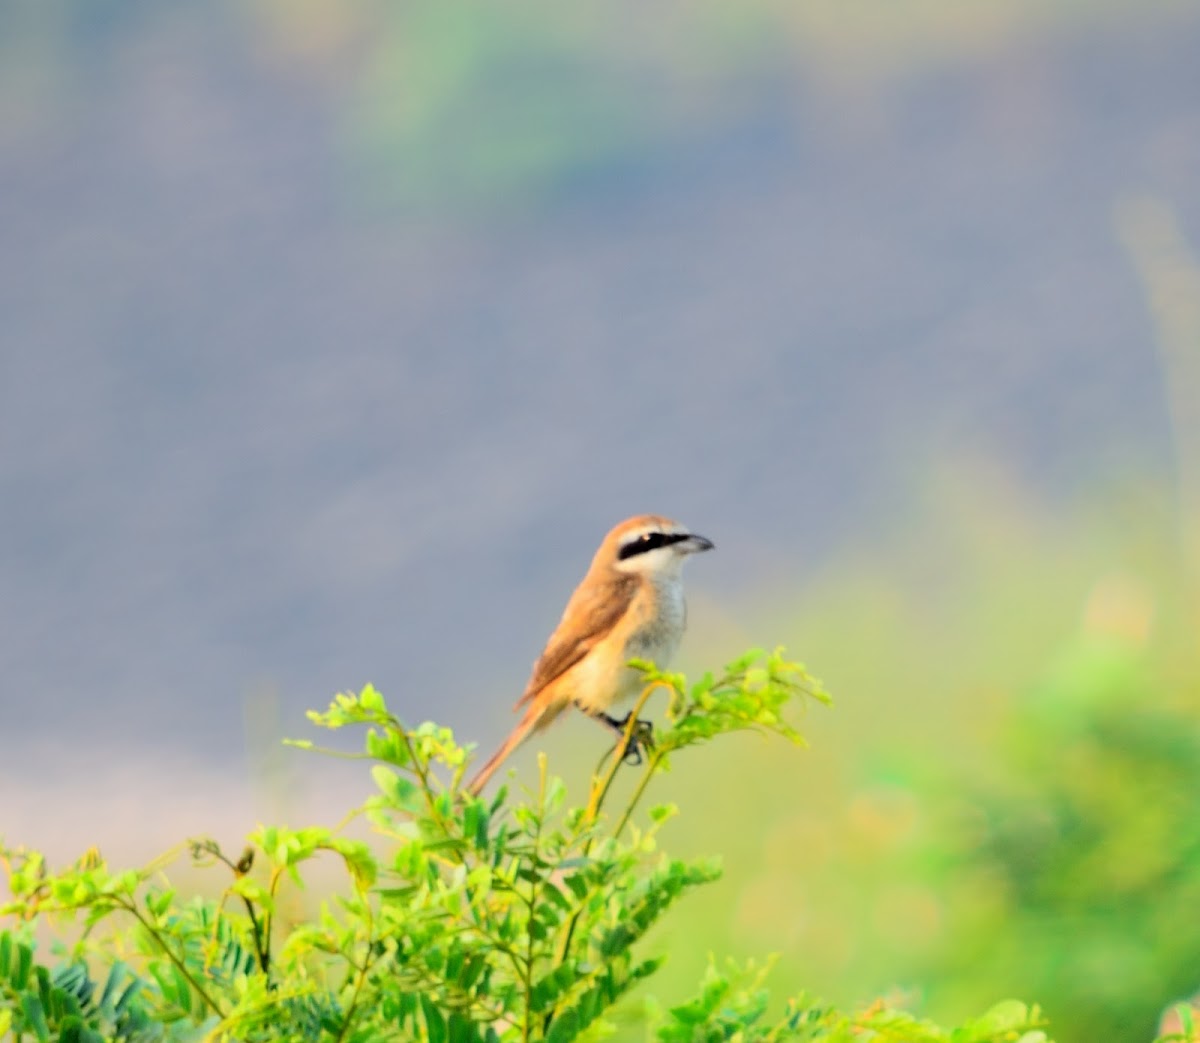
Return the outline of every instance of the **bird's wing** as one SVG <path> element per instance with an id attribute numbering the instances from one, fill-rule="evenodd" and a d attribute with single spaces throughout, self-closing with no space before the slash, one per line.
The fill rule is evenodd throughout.
<path id="1" fill-rule="evenodd" d="M 625 613 L 636 593 L 639 580 L 633 576 L 617 576 L 611 583 L 585 584 L 578 589 L 569 602 L 562 618 L 535 665 L 529 683 L 517 706 L 533 700 L 537 694 L 586 656 L 591 649 L 609 633 Z"/>

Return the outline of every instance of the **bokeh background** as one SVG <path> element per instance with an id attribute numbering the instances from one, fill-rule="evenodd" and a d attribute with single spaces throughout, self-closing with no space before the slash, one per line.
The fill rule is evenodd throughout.
<path id="1" fill-rule="evenodd" d="M 691 628 L 680 666 L 702 670 L 753 645 L 785 644 L 831 687 L 837 703 L 806 718 L 807 752 L 733 741 L 680 762 L 663 792 L 685 811 L 665 840 L 678 853 L 723 853 L 728 875 L 658 940 L 673 958 L 654 990 L 669 1003 L 692 989 L 709 955 L 781 953 L 772 983 L 849 1004 L 890 993 L 938 1018 L 962 1017 L 1011 994 L 1043 1003 L 1062 1041 L 1149 1039 L 1163 1004 L 1200 987 L 1200 683 L 1200 270 L 1200 4 L 1178 0 L 891 0 L 887 5 L 722 3 L 245 0 L 0 3 L 0 834 L 65 859 L 96 843 L 112 862 L 143 861 L 185 835 L 206 831 L 232 846 L 255 819 L 333 820 L 368 788 L 363 771 L 282 752 L 279 737 L 308 734 L 302 712 L 370 679 L 409 720 L 436 718 L 485 747 L 501 738 L 530 665 L 604 530 L 625 515 L 650 509 L 680 517 L 719 546 L 690 566 Z M 578 788 L 599 740 L 589 721 L 569 721 L 544 739 L 554 765 Z"/>

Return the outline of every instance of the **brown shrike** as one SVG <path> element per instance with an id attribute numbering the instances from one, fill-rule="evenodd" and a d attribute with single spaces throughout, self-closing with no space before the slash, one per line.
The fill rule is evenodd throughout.
<path id="1" fill-rule="evenodd" d="M 642 674 L 626 665 L 634 658 L 652 661 L 659 667 L 666 666 L 680 642 L 687 618 L 680 570 L 689 554 L 712 549 L 713 542 L 660 515 L 639 515 L 621 522 L 607 534 L 595 555 L 587 574 L 571 596 L 561 619 L 533 669 L 532 675 L 516 708 L 525 710 L 509 737 L 468 784 L 468 792 L 478 794 L 512 751 L 533 733 L 546 727 L 571 704 L 622 733 L 627 722 L 609 716 L 610 708 L 635 696 L 642 685 Z"/>

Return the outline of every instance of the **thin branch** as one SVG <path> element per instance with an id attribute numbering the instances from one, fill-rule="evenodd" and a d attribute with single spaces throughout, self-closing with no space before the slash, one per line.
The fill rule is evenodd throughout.
<path id="1" fill-rule="evenodd" d="M 660 681 L 655 681 L 645 685 L 627 720 L 622 739 L 614 751 L 607 771 L 600 779 L 594 780 L 585 816 L 585 821 L 594 822 L 597 817 L 618 770 L 631 745 L 633 737 L 639 723 L 639 715 L 650 695 L 656 689 L 664 684 Z"/>
<path id="2" fill-rule="evenodd" d="M 220 1006 L 188 969 L 187 965 L 175 954 L 148 920 L 142 915 L 135 902 L 123 903 L 118 901 L 118 904 L 132 914 L 160 947 L 166 956 L 208 1006 L 212 1010 L 224 1017 Z"/>
<path id="3" fill-rule="evenodd" d="M 612 834 L 614 838 L 619 836 L 628 824 L 633 813 L 645 792 L 650 780 L 656 772 L 665 758 L 665 753 L 656 750 L 649 758 L 646 768 L 638 782 L 634 791 Z"/>
<path id="4" fill-rule="evenodd" d="M 645 685 L 628 718 L 622 740 L 614 751 L 608 770 L 602 778 L 594 781 L 583 822 L 589 826 L 595 822 L 620 765 L 623 760 L 638 724 L 638 718 L 650 695 L 657 687 L 664 686 L 664 682 L 656 681 Z M 571 918 L 564 933 L 557 961 L 561 965 L 568 955 L 583 909 L 582 905 Z M 650 753 L 650 762 L 647 771 L 635 792 L 635 800 L 640 797 L 653 771 L 661 761 L 661 755 Z M 595 837 L 586 838 L 582 846 L 582 852 L 585 857 L 589 854 Z M 628 819 L 628 810 L 622 818 L 618 833 Z"/>
<path id="5" fill-rule="evenodd" d="M 530 885 L 530 892 L 528 901 L 529 923 L 526 933 L 527 941 L 524 972 L 522 983 L 525 995 L 525 1008 L 522 1029 L 522 1043 L 527 1043 L 531 1040 L 532 1022 L 531 1006 L 532 1002 L 534 965 L 534 936 L 533 925 L 540 888 L 537 882 L 542 878 L 540 874 L 535 873 Z M 541 862 L 541 841 L 546 809 L 546 778 L 547 762 L 543 754 L 538 757 L 539 769 L 538 814 L 532 839 L 533 843 L 533 860 L 535 867 Z"/>
<path id="6" fill-rule="evenodd" d="M 252 931 L 256 956 L 261 971 L 265 974 L 269 973 L 270 959 L 270 941 L 263 933 L 263 926 L 258 919 L 253 902 L 246 895 L 239 895 L 245 906 L 252 925 Z M 227 866 L 237 879 L 247 874 L 249 866 L 244 870 L 240 867 L 247 861 L 247 854 L 252 858 L 253 847 L 248 847 L 240 862 L 234 863 L 215 843 L 210 847 L 203 849 Z M 228 888 L 225 893 L 229 893 Z"/>
<path id="7" fill-rule="evenodd" d="M 350 1025 L 368 974 L 375 961 L 373 954 L 375 949 L 374 929 L 375 919 L 370 902 L 369 889 L 355 886 L 362 901 L 363 915 L 366 922 L 366 953 L 361 967 L 357 968 L 358 972 L 353 991 L 343 1017 L 341 1027 L 335 1039 L 335 1043 L 340 1043 L 345 1037 Z M 353 961 L 348 959 L 353 967 Z"/>

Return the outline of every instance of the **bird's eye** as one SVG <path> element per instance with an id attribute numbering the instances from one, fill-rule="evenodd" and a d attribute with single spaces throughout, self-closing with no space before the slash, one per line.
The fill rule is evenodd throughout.
<path id="1" fill-rule="evenodd" d="M 636 555 L 648 552 L 677 541 L 683 537 L 670 536 L 661 532 L 647 532 L 639 535 L 623 545 L 618 553 L 618 559 L 623 560 Z"/>

